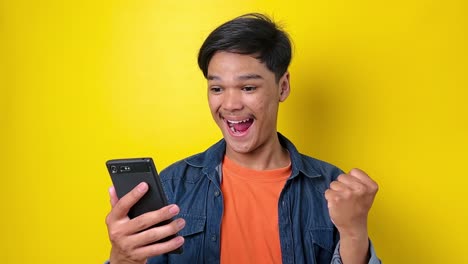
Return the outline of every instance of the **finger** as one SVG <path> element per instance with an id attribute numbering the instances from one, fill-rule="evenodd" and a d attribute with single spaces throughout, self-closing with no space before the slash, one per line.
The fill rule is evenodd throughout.
<path id="1" fill-rule="evenodd" d="M 345 174 L 342 174 L 338 176 L 337 181 L 342 183 L 348 188 L 355 191 L 361 191 L 365 189 L 366 189 L 366 185 L 359 179 L 353 176 Z"/>
<path id="2" fill-rule="evenodd" d="M 132 219 L 128 226 L 129 230 L 127 231 L 130 233 L 136 233 L 146 229 L 154 225 L 159 223 L 170 219 L 179 213 L 180 210 L 178 206 L 174 204 L 175 205 L 169 205 L 162 208 L 158 210 L 146 213 Z"/>
<path id="3" fill-rule="evenodd" d="M 118 201 L 118 199 L 114 186 L 111 186 L 108 191 L 109 191 L 110 201 L 112 209 Z"/>
<path id="4" fill-rule="evenodd" d="M 329 204 L 334 198 L 335 197 L 337 196 L 339 192 L 335 191 L 331 189 L 327 189 L 329 190 L 326 190 L 324 195 L 326 200 Z"/>
<path id="5" fill-rule="evenodd" d="M 134 244 L 139 247 L 155 242 L 175 234 L 185 227 L 186 223 L 184 219 L 180 218 L 161 226 L 152 228 L 142 232 L 136 234 L 131 238 Z"/>
<path id="6" fill-rule="evenodd" d="M 123 217 L 126 217 L 130 209 L 134 204 L 140 200 L 143 195 L 147 192 L 148 188 L 148 184 L 144 182 L 141 183 L 137 185 L 137 186 L 124 196 L 116 203 L 111 212 L 112 217 L 119 219 Z"/>
<path id="7" fill-rule="evenodd" d="M 334 181 L 330 183 L 330 189 L 334 191 L 338 191 L 337 192 L 345 190 L 349 188 L 347 185 L 342 182 L 338 181 Z"/>
<path id="8" fill-rule="evenodd" d="M 336 203 L 336 199 L 340 196 L 340 192 L 339 191 L 335 191 L 331 189 L 327 189 L 325 193 L 325 198 L 327 201 L 327 207 L 330 208 L 334 207 L 334 206 Z"/>
<path id="9" fill-rule="evenodd" d="M 143 247 L 140 248 L 135 251 L 135 254 L 138 255 L 144 256 L 147 258 L 155 256 L 164 254 L 172 251 L 178 248 L 184 244 L 184 239 L 182 236 L 178 236 L 168 241 L 154 244 Z"/>
<path id="10" fill-rule="evenodd" d="M 363 183 L 366 185 L 371 186 L 372 186 L 376 185 L 375 181 L 374 181 L 363 171 L 357 168 L 352 168 L 354 169 L 350 170 L 349 175 L 354 177 L 358 179 Z"/>

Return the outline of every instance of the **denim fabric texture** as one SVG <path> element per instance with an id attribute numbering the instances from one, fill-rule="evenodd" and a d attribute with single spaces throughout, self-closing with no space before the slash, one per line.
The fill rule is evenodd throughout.
<path id="1" fill-rule="evenodd" d="M 291 160 L 292 172 L 280 195 L 278 205 L 278 218 L 282 258 L 282 263 L 286 264 L 301 263 L 319 264 L 332 263 L 342 263 L 339 254 L 339 233 L 330 219 L 324 194 L 331 182 L 337 178 L 342 171 L 336 167 L 327 163 L 299 153 L 294 145 L 282 135 L 278 133 L 281 144 L 289 151 Z M 202 153 L 190 157 L 175 163 L 161 172 L 160 176 L 169 202 L 177 204 L 180 208 L 179 217 L 185 218 L 186 227 L 178 233 L 185 237 L 184 251 L 182 255 L 172 254 L 155 257 L 148 259 L 148 264 L 171 263 L 183 264 L 188 263 L 202 263 L 215 264 L 220 262 L 220 240 L 221 224 L 223 213 L 223 196 L 220 185 L 222 180 L 221 165 L 226 147 L 224 139 L 220 141 Z M 370 242 L 370 264 L 380 263 Z"/>

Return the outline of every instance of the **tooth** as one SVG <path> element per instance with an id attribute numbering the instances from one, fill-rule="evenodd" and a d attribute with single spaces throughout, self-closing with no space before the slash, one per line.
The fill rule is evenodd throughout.
<path id="1" fill-rule="evenodd" d="M 228 120 L 229 123 L 237 124 L 242 123 L 248 122 L 250 120 L 248 119 L 244 119 L 246 120 L 234 121 Z"/>

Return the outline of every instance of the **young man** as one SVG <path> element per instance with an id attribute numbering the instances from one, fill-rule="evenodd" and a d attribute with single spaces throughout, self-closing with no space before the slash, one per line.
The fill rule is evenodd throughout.
<path id="1" fill-rule="evenodd" d="M 208 100 L 213 118 L 223 133 L 223 139 L 204 152 L 177 162 L 160 173 L 166 194 L 172 205 L 130 220 L 127 216 L 129 208 L 143 196 L 148 187 L 143 183 L 118 201 L 114 188 L 110 189 L 112 209 L 106 220 L 112 247 L 110 260 L 111 264 L 128 263 L 298 263 L 380 263 L 368 238 L 367 227 L 367 217 L 378 188 L 376 183 L 360 169 L 353 169 L 346 175 L 334 166 L 299 153 L 292 143 L 277 131 L 277 116 L 279 103 L 286 100 L 290 92 L 288 67 L 291 59 L 291 45 L 287 35 L 265 16 L 258 14 L 248 14 L 232 20 L 215 29 L 206 39 L 199 52 L 198 63 L 208 82 Z M 178 215 L 178 219 L 167 225 L 146 230 L 150 226 Z M 147 245 L 177 232 L 181 235 L 169 241 Z M 164 254 L 181 246 L 185 247 L 183 254 Z"/>

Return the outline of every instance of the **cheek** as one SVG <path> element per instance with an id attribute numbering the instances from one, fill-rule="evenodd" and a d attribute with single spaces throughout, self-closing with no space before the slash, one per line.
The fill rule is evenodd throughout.
<path id="1" fill-rule="evenodd" d="M 211 111 L 213 111 L 214 107 L 215 109 L 216 102 L 215 98 L 211 97 L 213 96 L 208 96 L 208 104 Z"/>
<path id="2" fill-rule="evenodd" d="M 268 97 L 265 96 L 265 94 L 257 94 L 253 96 L 247 96 L 244 101 L 245 105 L 247 106 L 258 114 L 262 114 L 263 112 L 264 111 L 268 109 L 267 104 L 268 106 Z"/>
<path id="3" fill-rule="evenodd" d="M 212 97 L 208 97 L 208 104 L 211 112 L 213 116 L 214 116 L 218 115 L 216 114 L 219 108 L 220 103 L 217 99 Z"/>
<path id="4" fill-rule="evenodd" d="M 253 102 L 254 108 L 259 113 L 264 113 L 262 112 L 266 109 L 265 106 L 265 100 L 263 99 L 258 99 Z"/>
<path id="5" fill-rule="evenodd" d="M 269 101 L 270 102 L 266 102 L 262 107 L 262 113 L 261 111 L 264 120 L 265 120 L 267 126 L 274 126 L 274 125 L 276 122 L 278 107 L 278 103 Z"/>
<path id="6" fill-rule="evenodd" d="M 278 102 L 273 99 L 274 98 L 268 97 L 270 98 L 258 98 L 255 103 L 255 109 L 258 115 L 259 114 L 265 116 L 269 116 L 274 114 L 277 110 Z"/>

